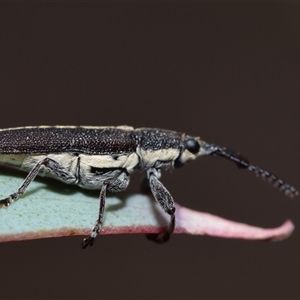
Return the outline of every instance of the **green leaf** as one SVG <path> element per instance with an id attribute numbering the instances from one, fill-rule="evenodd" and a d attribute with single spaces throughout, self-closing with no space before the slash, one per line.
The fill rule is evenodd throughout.
<path id="1" fill-rule="evenodd" d="M 6 208 L 0 209 L 0 242 L 52 237 L 75 235 L 88 235 L 98 217 L 99 205 L 99 191 L 87 191 L 74 186 L 70 186 L 50 179 L 36 179 L 28 188 L 25 194 L 17 201 Z M 158 233 L 166 228 L 169 218 L 151 197 L 140 194 L 119 193 L 107 196 L 104 224 L 100 234 L 154 233 Z M 176 204 L 176 226 L 175 233 L 184 233 L 198 235 L 207 235 L 230 238 L 266 240 L 279 240 L 287 237 L 292 233 L 294 226 L 290 221 L 286 221 L 282 226 L 272 229 L 265 229 L 231 221 L 206 213 L 198 212 L 188 209 Z M 12 173 L 0 174 L 0 200 L 16 191 L 25 178 L 24 174 Z"/>

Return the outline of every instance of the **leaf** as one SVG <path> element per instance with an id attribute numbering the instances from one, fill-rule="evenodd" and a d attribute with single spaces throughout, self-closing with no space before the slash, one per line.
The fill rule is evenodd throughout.
<path id="1" fill-rule="evenodd" d="M 25 194 L 17 201 L 8 207 L 0 209 L 0 242 L 74 235 L 88 235 L 98 216 L 99 206 L 98 191 L 86 191 L 73 186 L 69 186 L 50 179 L 45 180 L 37 179 L 30 185 Z M 155 233 L 159 232 L 167 226 L 169 218 L 151 197 L 140 194 L 119 193 L 107 196 L 104 224 L 101 234 Z M 229 238 L 235 238 L 257 240 L 278 240 L 288 237 L 292 232 L 294 227 L 291 221 L 286 221 L 282 226 L 272 229 L 265 229 L 231 221 L 209 214 L 191 210 L 176 204 L 176 224 L 175 233 L 181 233 L 197 235 L 206 235 Z M 0 175 L 0 199 L 4 198 L 16 190 L 22 183 L 24 176 L 19 177 L 15 174 L 8 173 Z"/>

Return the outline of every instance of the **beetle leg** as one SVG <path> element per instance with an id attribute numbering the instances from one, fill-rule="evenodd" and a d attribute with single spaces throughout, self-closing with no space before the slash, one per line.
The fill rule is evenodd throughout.
<path id="1" fill-rule="evenodd" d="M 103 223 L 104 212 L 106 197 L 106 192 L 108 184 L 107 182 L 104 182 L 101 189 L 99 198 L 100 200 L 99 214 L 96 223 L 91 232 L 90 235 L 83 239 L 82 244 L 82 248 L 85 248 L 90 245 L 91 247 L 93 244 L 95 239 L 102 227 Z"/>
<path id="2" fill-rule="evenodd" d="M 158 243 L 162 243 L 168 241 L 175 228 L 175 211 L 174 200 L 169 192 L 159 180 L 160 175 L 160 171 L 154 169 L 150 169 L 147 173 L 149 181 L 150 188 L 152 193 L 154 197 L 161 207 L 166 213 L 170 215 L 170 221 L 167 230 L 163 232 L 156 234 L 148 234 L 146 237 Z"/>
<path id="3" fill-rule="evenodd" d="M 85 248 L 90 245 L 91 247 L 94 243 L 94 241 L 98 234 L 101 230 L 103 225 L 106 196 L 107 191 L 112 192 L 118 192 L 126 189 L 129 183 L 129 176 L 125 171 L 120 174 L 116 173 L 119 175 L 113 180 L 105 180 L 101 188 L 100 195 L 99 197 L 100 201 L 99 213 L 98 218 L 90 234 L 90 235 L 83 239 L 82 244 L 82 248 Z"/>
<path id="4" fill-rule="evenodd" d="M 23 195 L 29 185 L 35 178 L 38 174 L 42 166 L 45 166 L 52 173 L 57 177 L 62 180 L 66 182 L 70 182 L 73 180 L 75 180 L 71 174 L 62 166 L 57 162 L 48 157 L 45 157 L 33 167 L 17 191 L 17 192 L 11 194 L 11 195 L 4 199 L 0 200 L 0 207 L 7 207 L 12 203 L 17 200 L 22 195 Z"/>

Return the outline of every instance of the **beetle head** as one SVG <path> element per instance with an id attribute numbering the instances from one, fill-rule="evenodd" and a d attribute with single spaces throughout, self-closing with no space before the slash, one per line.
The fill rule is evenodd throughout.
<path id="1" fill-rule="evenodd" d="M 207 150 L 202 147 L 203 141 L 198 137 L 193 137 L 184 135 L 182 139 L 183 145 L 183 149 L 175 164 L 176 167 L 179 167 L 185 164 L 187 161 L 192 160 L 198 157 L 199 156 L 209 154 L 208 152 L 207 154 Z"/>
<path id="2" fill-rule="evenodd" d="M 248 160 L 238 152 L 233 151 L 226 148 L 207 143 L 196 137 L 185 136 L 183 140 L 184 147 L 182 152 L 180 156 L 175 163 L 175 166 L 180 166 L 184 164 L 188 161 L 194 159 L 199 156 L 206 155 L 210 155 L 223 157 L 228 159 L 232 161 L 240 168 L 246 169 L 254 173 L 258 176 L 272 184 L 276 188 L 277 188 L 287 196 L 292 197 L 298 195 L 298 191 L 295 188 L 284 181 L 277 176 L 271 173 L 256 166 L 250 164 Z"/>

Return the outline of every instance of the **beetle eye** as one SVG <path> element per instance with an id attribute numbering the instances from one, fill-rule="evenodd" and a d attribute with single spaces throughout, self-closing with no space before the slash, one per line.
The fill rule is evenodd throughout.
<path id="1" fill-rule="evenodd" d="M 195 139 L 191 138 L 185 141 L 185 146 L 188 151 L 194 154 L 197 154 L 198 153 L 200 149 L 200 145 L 199 144 Z"/>

